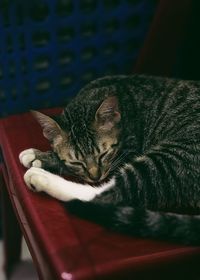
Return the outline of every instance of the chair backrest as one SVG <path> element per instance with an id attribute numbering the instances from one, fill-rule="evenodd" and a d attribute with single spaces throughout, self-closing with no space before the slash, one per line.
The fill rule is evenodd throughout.
<path id="1" fill-rule="evenodd" d="M 188 53 L 189 48 L 185 49 L 184 46 L 187 45 L 189 40 L 191 46 L 191 34 L 193 34 L 194 26 L 194 15 L 196 15 L 200 7 L 199 1 L 193 0 L 175 0 L 171 1 L 167 0 L 160 0 L 152 23 L 149 31 L 139 55 L 138 59 L 134 68 L 134 72 L 140 73 L 144 73 L 153 75 L 170 76 L 182 78 L 188 78 L 183 75 L 187 67 L 184 62 L 187 57 L 191 56 L 192 52 L 192 47 Z M 192 44 L 194 44 L 193 40 Z"/>
<path id="2" fill-rule="evenodd" d="M 115 74 L 129 74 L 132 69 L 147 32 L 158 1 L 152 0 L 61 0 L 34 0 L 30 1 L 22 0 L 0 0 L 0 116 L 26 111 L 30 109 L 63 105 L 67 99 L 75 94 L 85 84 L 91 80 L 104 75 Z"/>

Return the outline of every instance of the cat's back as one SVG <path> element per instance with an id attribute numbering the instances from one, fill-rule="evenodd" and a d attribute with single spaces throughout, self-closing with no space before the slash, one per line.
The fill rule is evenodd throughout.
<path id="1" fill-rule="evenodd" d="M 98 99 L 102 99 L 109 95 L 114 95 L 118 96 L 120 108 L 124 117 L 124 130 L 128 130 L 129 133 L 134 133 L 135 128 L 136 128 L 141 140 L 146 148 L 161 142 L 178 142 L 197 143 L 200 138 L 200 81 L 191 81 L 151 76 L 139 75 L 132 75 L 130 76 L 121 76 L 105 77 L 92 82 L 86 88 L 85 93 L 89 92 L 91 101 Z"/>
<path id="2" fill-rule="evenodd" d="M 93 115 L 98 107 L 105 98 L 114 95 L 118 97 L 119 106 L 122 114 L 124 116 L 125 124 L 130 127 L 135 119 L 137 119 L 146 139 L 150 134 L 155 136 L 159 139 L 180 134 L 189 131 L 194 131 L 195 127 L 200 129 L 200 81 L 186 81 L 182 80 L 158 77 L 141 75 L 132 75 L 128 76 L 124 75 L 119 75 L 117 76 L 109 76 L 97 79 L 91 82 L 82 89 L 70 105 L 77 111 L 77 115 L 88 116 Z"/>
<path id="3" fill-rule="evenodd" d="M 189 99 L 193 98 L 199 100 L 200 96 L 200 81 L 191 81 L 183 80 L 161 77 L 142 75 L 118 75 L 116 76 L 108 76 L 94 80 L 88 84 L 80 91 L 78 95 L 78 99 L 83 101 L 87 99 L 92 102 L 95 100 L 100 100 L 110 95 L 117 95 L 121 102 L 128 97 L 135 100 L 138 106 L 143 106 L 147 105 L 152 99 L 152 103 L 158 99 L 162 99 L 162 97 L 167 97 L 175 99 L 184 99 L 187 95 Z"/>
<path id="4" fill-rule="evenodd" d="M 149 146 L 163 143 L 179 143 L 182 145 L 195 145 L 200 147 L 199 138 L 200 140 L 200 81 L 190 81 L 184 80 L 153 77 L 139 76 L 136 83 L 133 82 L 134 85 L 131 90 L 132 96 L 137 104 L 138 114 L 138 120 L 142 129 L 143 138 Z M 199 151 L 198 154 L 200 156 Z"/>

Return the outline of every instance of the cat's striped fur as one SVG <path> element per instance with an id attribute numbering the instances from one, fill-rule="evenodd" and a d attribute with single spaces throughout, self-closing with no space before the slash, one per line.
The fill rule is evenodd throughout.
<path id="1" fill-rule="evenodd" d="M 60 130 L 54 130 L 52 124 L 49 125 L 44 116 L 35 114 L 44 129 L 44 135 L 51 141 L 55 153 L 36 153 L 36 158 L 40 160 L 43 168 L 63 173 L 70 170 L 71 174 L 79 177 L 81 182 L 98 187 L 115 177 L 115 185 L 98 195 L 88 202 L 82 202 L 78 200 L 68 203 L 68 207 L 82 216 L 93 220 L 120 231 L 145 237 L 162 238 L 185 243 L 200 245 L 200 81 L 186 81 L 164 78 L 133 75 L 134 76 L 118 76 L 102 78 L 92 82 L 82 89 L 78 95 L 67 105 L 62 115 L 55 119 Z M 83 167 L 76 167 L 74 161 L 78 162 Z M 59 137 L 59 132 L 62 136 L 63 142 Z M 53 160 L 49 161 L 50 156 Z M 69 163 L 73 160 L 73 164 Z"/>

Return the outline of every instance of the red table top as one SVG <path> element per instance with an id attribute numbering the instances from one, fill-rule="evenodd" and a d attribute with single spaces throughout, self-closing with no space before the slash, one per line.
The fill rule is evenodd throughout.
<path id="1" fill-rule="evenodd" d="M 110 232 L 98 225 L 78 218 L 69 214 L 60 202 L 42 193 L 34 193 L 27 189 L 23 180 L 23 176 L 25 169 L 20 163 L 18 159 L 19 153 L 24 149 L 33 147 L 43 150 L 48 150 L 49 146 L 42 134 L 41 128 L 30 114 L 26 113 L 21 115 L 11 116 L 0 121 L 0 141 L 6 168 L 7 183 L 11 200 L 13 204 L 36 265 L 41 266 L 41 256 L 48 266 L 52 274 L 52 279 L 124 279 L 144 279 L 150 273 L 155 278 L 150 279 L 167 279 L 167 272 L 173 272 L 170 278 L 174 279 L 179 264 L 184 272 L 184 267 L 200 261 L 200 247 L 190 247 L 158 241 L 134 238 Z M 189 271 L 190 279 L 200 279 L 200 271 L 197 266 L 195 274 L 198 278 L 192 278 L 192 274 L 194 270 Z M 50 109 L 46 111 L 52 115 L 60 112 L 60 109 Z"/>

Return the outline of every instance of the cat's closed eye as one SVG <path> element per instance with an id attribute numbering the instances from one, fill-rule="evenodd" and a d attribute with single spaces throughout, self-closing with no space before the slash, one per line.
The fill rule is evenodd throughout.
<path id="1" fill-rule="evenodd" d="M 100 155 L 99 158 L 99 163 L 103 162 L 102 161 L 108 153 L 110 151 L 106 151 Z"/>
<path id="2" fill-rule="evenodd" d="M 107 162 L 111 160 L 112 160 L 113 156 L 116 154 L 116 150 L 115 149 L 111 149 L 109 150 L 108 150 L 100 155 L 99 160 L 99 164 L 103 164 L 103 162 L 107 161 Z"/>
<path id="3" fill-rule="evenodd" d="M 77 167 L 85 167 L 85 164 L 83 162 L 77 161 L 70 161 L 69 164 Z"/>
<path id="4" fill-rule="evenodd" d="M 118 141 L 117 143 L 111 145 L 112 148 L 115 148 L 119 146 L 119 145 Z"/>

